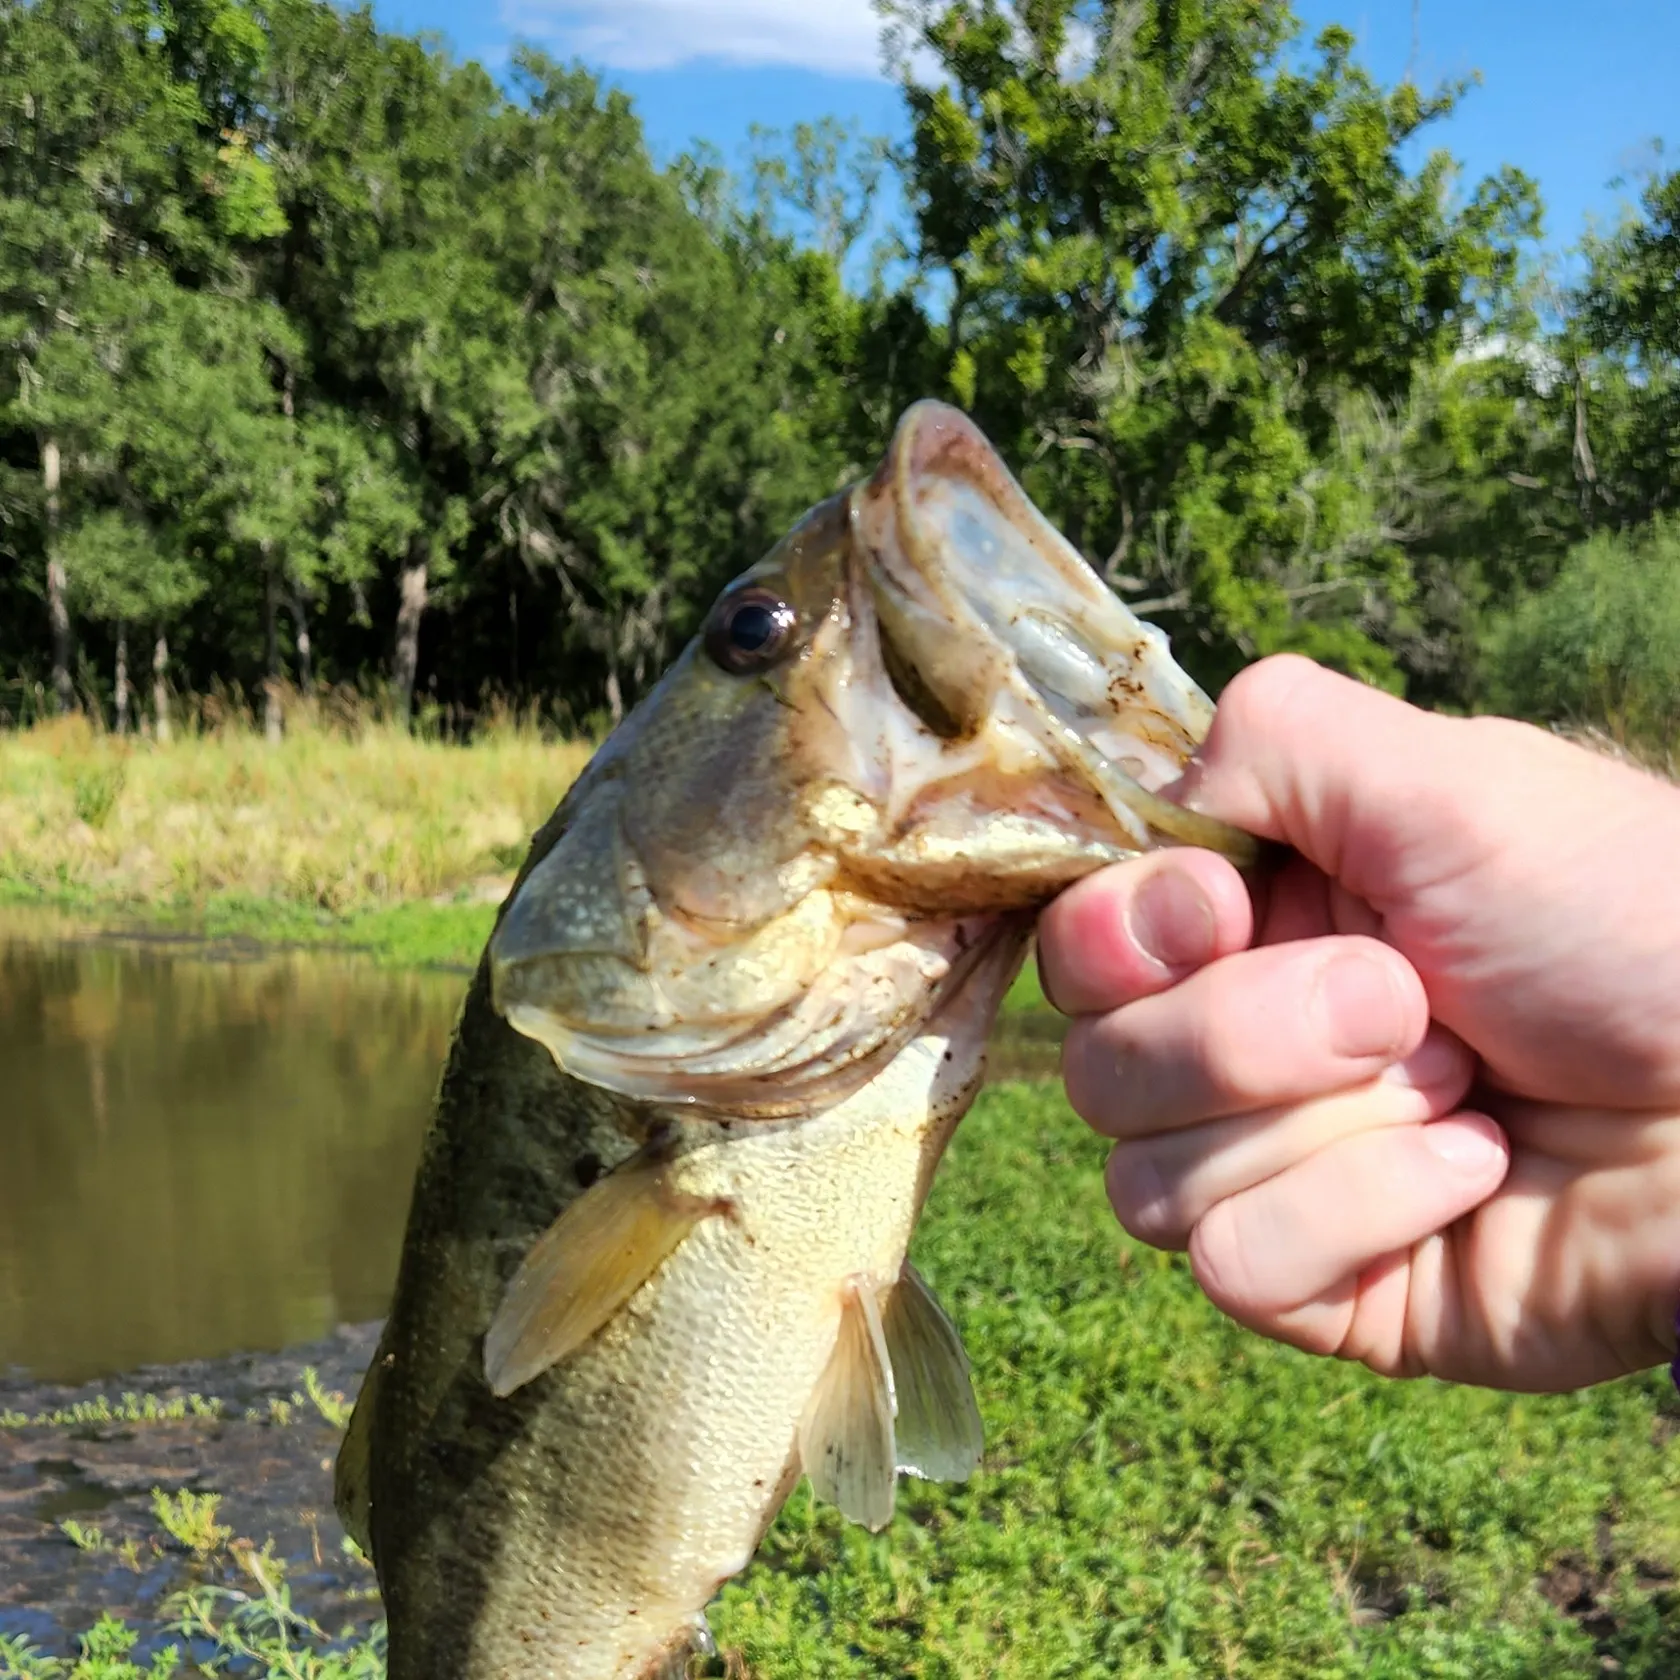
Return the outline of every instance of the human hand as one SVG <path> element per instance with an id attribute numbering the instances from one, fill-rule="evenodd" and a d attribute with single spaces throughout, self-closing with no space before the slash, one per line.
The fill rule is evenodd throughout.
<path id="1" fill-rule="evenodd" d="M 1040 920 L 1040 963 L 1048 996 L 1073 1017 L 1062 1065 L 1071 1103 L 1092 1126 L 1118 1140 L 1107 1171 L 1110 1196 L 1125 1228 L 1158 1247 L 1187 1248 L 1202 1288 L 1239 1323 L 1309 1350 L 1361 1360 L 1378 1371 L 1530 1390 L 1569 1389 L 1651 1366 L 1669 1357 L 1680 1286 L 1680 789 L 1519 723 L 1434 716 L 1293 657 L 1262 661 L 1228 686 L 1208 740 L 1174 797 L 1289 846 L 1300 854 L 1252 898 L 1234 868 L 1211 852 L 1153 853 L 1071 887 Z"/>

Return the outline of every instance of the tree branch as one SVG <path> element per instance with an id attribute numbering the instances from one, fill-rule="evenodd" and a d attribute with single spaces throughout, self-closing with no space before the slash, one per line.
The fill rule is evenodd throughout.
<path id="1" fill-rule="evenodd" d="M 1269 242 L 1283 229 L 1302 206 L 1298 199 L 1290 199 L 1282 213 L 1257 239 L 1252 254 L 1241 265 L 1231 285 L 1215 307 L 1215 317 L 1227 325 L 1235 308 L 1242 299 L 1258 272 L 1274 258 L 1287 252 L 1292 242 L 1288 240 L 1273 248 Z"/>

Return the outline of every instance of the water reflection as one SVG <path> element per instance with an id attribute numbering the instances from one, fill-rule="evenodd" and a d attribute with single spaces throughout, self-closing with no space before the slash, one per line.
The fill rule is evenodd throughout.
<path id="1" fill-rule="evenodd" d="M 286 1346 L 386 1311 L 419 1144 L 465 977 L 399 972 L 324 953 L 208 958 L 199 950 L 48 937 L 6 938 L 16 920 L 0 924 L 0 1371 L 18 1366 L 45 1380 L 75 1381 L 149 1364 Z M 1053 1076 L 1064 1022 L 1041 1012 L 1005 1014 L 993 1036 L 988 1071 L 997 1079 Z"/>
<path id="2" fill-rule="evenodd" d="M 173 1361 L 315 1338 L 337 1322 L 379 1316 L 387 1305 L 417 1149 L 464 981 L 461 976 L 383 971 L 353 959 L 298 953 L 235 962 L 146 947 L 4 941 L 0 935 L 0 1367 L 21 1366 L 44 1378 L 75 1380 L 152 1361 Z"/>

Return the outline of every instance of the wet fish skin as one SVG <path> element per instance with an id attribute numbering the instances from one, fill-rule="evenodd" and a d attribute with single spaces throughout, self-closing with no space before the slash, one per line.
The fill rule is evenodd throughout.
<path id="1" fill-rule="evenodd" d="M 340 1460 L 339 1508 L 370 1543 L 389 1613 L 391 1680 L 665 1680 L 704 1647 L 703 1605 L 749 1558 L 802 1469 L 851 1516 L 877 1527 L 890 1514 L 895 1467 L 964 1475 L 979 1452 L 965 1360 L 904 1254 L 941 1153 L 979 1085 L 985 1037 L 1043 901 L 1068 880 L 1174 834 L 1138 779 L 1169 777 L 1205 727 L 1206 701 L 1032 511 L 970 422 L 937 406 L 911 412 L 871 484 L 821 506 L 723 598 L 719 613 L 754 588 L 789 606 L 796 629 L 774 664 L 743 674 L 694 645 L 590 764 L 535 842 L 468 993 L 423 1153 L 391 1316 Z M 1026 629 L 996 591 L 989 565 L 1047 616 Z M 1104 732 L 1136 750 L 1138 771 L 1112 776 Z M 1194 829 L 1239 851 L 1244 837 Z"/>

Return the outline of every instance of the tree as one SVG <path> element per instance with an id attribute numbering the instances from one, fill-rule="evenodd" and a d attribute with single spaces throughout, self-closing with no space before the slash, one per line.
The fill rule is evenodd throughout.
<path id="1" fill-rule="evenodd" d="M 307 401 L 330 404 L 366 433 L 388 436 L 396 446 L 362 457 L 360 471 L 379 458 L 387 470 L 379 495 L 387 540 L 401 536 L 402 547 L 385 558 L 396 579 L 392 674 L 403 716 L 412 702 L 422 619 L 432 592 L 449 576 L 469 527 L 474 471 L 496 456 L 508 401 L 519 407 L 523 380 L 510 345 L 519 301 L 495 289 L 493 257 L 479 242 L 478 194 L 500 104 L 493 84 L 477 65 L 459 67 L 415 41 L 377 34 L 366 11 L 341 18 L 328 7 L 293 0 L 276 9 L 266 144 L 277 157 L 289 234 L 269 254 L 268 278 L 274 294 L 300 328 L 307 355 Z M 331 62 L 339 74 L 323 83 L 318 67 Z"/>
<path id="2" fill-rule="evenodd" d="M 1030 491 L 1116 585 L 1170 625 L 1213 679 L 1255 654 L 1293 646 L 1374 677 L 1397 680 L 1395 658 L 1348 610 L 1370 594 L 1400 605 L 1413 589 L 1401 548 L 1348 525 L 1363 509 L 1336 463 L 1336 439 L 1351 395 L 1403 406 L 1417 370 L 1451 357 L 1510 286 L 1538 213 L 1531 186 L 1513 171 L 1452 202 L 1450 161 L 1439 152 L 1409 175 L 1402 146 L 1452 111 L 1461 88 L 1380 90 L 1352 61 L 1352 36 L 1338 28 L 1321 33 L 1312 57 L 1290 52 L 1298 26 L 1284 1 L 1035 0 L 1012 9 L 992 0 L 908 0 L 894 7 L 903 45 L 927 48 L 946 74 L 937 84 L 904 77 L 914 134 L 906 171 L 924 267 L 948 288 L 946 386 L 1023 466 Z"/>
<path id="3" fill-rule="evenodd" d="M 824 422 L 834 405 L 816 396 L 824 353 L 810 341 L 809 323 L 824 310 L 847 313 L 831 258 L 757 240 L 747 222 L 726 211 L 708 226 L 693 204 L 708 197 L 707 184 L 690 169 L 674 177 L 653 169 L 626 97 L 602 93 L 593 78 L 528 52 L 516 64 L 521 107 L 501 117 L 498 190 L 485 200 L 495 216 L 478 241 L 498 255 L 503 291 L 519 300 L 530 408 L 505 404 L 506 479 L 481 506 L 495 528 L 485 553 L 516 558 L 531 577 L 557 586 L 552 662 L 585 662 L 598 675 L 601 709 L 615 721 L 693 627 L 715 589 L 812 501 L 836 488 L 844 476 L 843 440 Z"/>
<path id="4" fill-rule="evenodd" d="M 1589 272 L 1577 303 L 1578 331 L 1596 357 L 1591 366 L 1580 363 L 1581 446 L 1589 453 L 1595 498 L 1620 522 L 1643 521 L 1662 510 L 1680 506 L 1680 262 L 1680 171 L 1654 176 L 1642 196 L 1641 212 L 1609 238 L 1586 240 Z"/>
<path id="5" fill-rule="evenodd" d="M 124 442 L 131 344 L 180 287 L 215 287 L 231 278 L 225 258 L 231 242 L 272 234 L 279 225 L 268 165 L 243 145 L 240 118 L 265 41 L 252 15 L 229 0 L 193 0 L 175 9 L 136 0 L 102 8 L 79 0 L 0 0 L 0 295 L 0 332 L 15 351 L 0 378 L 0 428 L 31 441 L 40 471 L 38 518 L 57 705 L 72 705 L 70 608 L 73 584 L 64 544 L 71 527 L 82 533 L 81 553 L 111 558 L 110 522 L 94 516 Z M 90 600 L 102 599 L 103 581 L 81 592 Z"/>
<path id="6" fill-rule="evenodd" d="M 1619 741 L 1670 754 L 1680 742 L 1680 544 L 1680 521 L 1661 516 L 1635 533 L 1600 532 L 1572 550 L 1553 583 L 1520 601 L 1494 623 L 1487 637 L 1487 684 L 1490 701 L 1501 709 L 1543 721 L 1602 725 Z"/>

